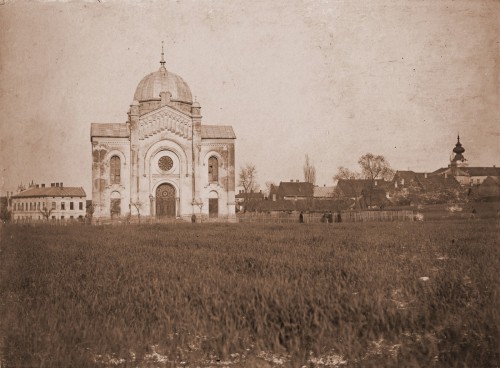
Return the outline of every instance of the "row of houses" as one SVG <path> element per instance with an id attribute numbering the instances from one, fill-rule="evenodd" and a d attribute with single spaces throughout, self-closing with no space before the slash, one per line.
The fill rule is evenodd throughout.
<path id="1" fill-rule="evenodd" d="M 463 154 L 465 150 L 457 137 L 457 142 L 453 150 L 454 155 L 447 168 L 441 168 L 429 173 L 406 170 L 397 171 L 391 180 L 345 179 L 338 180 L 337 185 L 319 187 L 310 183 L 292 180 L 271 186 L 267 197 L 262 192 L 254 193 L 240 193 L 235 196 L 239 210 L 262 211 L 336 211 L 351 208 L 363 209 L 380 208 L 405 205 L 450 203 L 471 200 L 478 201 L 500 201 L 500 168 L 494 167 L 469 167 Z"/>
<path id="2" fill-rule="evenodd" d="M 411 171 L 396 171 L 392 180 L 340 179 L 335 186 L 315 186 L 311 183 L 296 181 L 282 182 L 278 185 L 272 185 L 267 196 L 260 192 L 245 193 L 241 191 L 236 196 L 236 201 L 240 210 L 269 212 L 274 211 L 312 211 L 316 212 L 335 211 L 349 209 L 370 209 L 377 208 L 381 209 L 393 206 L 448 203 L 461 202 L 467 200 L 493 201 L 500 200 L 500 171 L 494 167 L 495 171 L 490 171 L 485 178 L 477 178 L 472 174 L 469 184 L 461 184 L 454 176 L 442 175 L 442 170 L 431 173 L 422 173 Z"/>

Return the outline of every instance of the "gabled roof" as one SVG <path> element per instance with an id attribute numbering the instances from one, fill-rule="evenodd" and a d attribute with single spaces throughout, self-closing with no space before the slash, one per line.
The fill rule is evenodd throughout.
<path id="1" fill-rule="evenodd" d="M 307 182 L 281 182 L 278 188 L 278 192 L 279 196 L 286 197 L 313 197 L 314 185 Z"/>
<path id="2" fill-rule="evenodd" d="M 350 197 L 355 197 L 360 196 L 363 189 L 370 187 L 371 183 L 371 180 L 363 179 L 339 179 L 337 185 L 338 188 L 342 191 L 345 196 Z"/>
<path id="3" fill-rule="evenodd" d="M 417 173 L 416 177 L 419 183 L 424 191 L 434 191 L 446 189 L 455 189 L 460 187 L 459 182 L 451 175 L 447 177 L 440 175 L 427 175 L 427 177 L 422 173 Z"/>
<path id="4" fill-rule="evenodd" d="M 201 139 L 236 139 L 235 134 L 231 126 L 213 125 L 201 125 Z"/>
<path id="5" fill-rule="evenodd" d="M 86 193 L 82 187 L 56 187 L 38 188 L 34 187 L 13 195 L 12 198 L 21 198 L 44 197 L 85 197 Z"/>
<path id="6" fill-rule="evenodd" d="M 463 166 L 461 167 L 457 167 L 458 172 L 460 175 L 479 176 L 500 176 L 500 168 L 496 167 L 471 167 Z M 441 168 L 433 172 L 433 174 L 451 173 L 451 168 L 450 167 L 446 168 Z"/>
<path id="7" fill-rule="evenodd" d="M 404 179 L 404 181 L 409 183 L 411 180 L 415 180 L 416 176 L 416 174 L 414 171 L 408 170 L 404 171 L 406 170 L 398 171 L 400 170 L 396 171 L 393 181 L 399 179 Z"/>
<path id="8" fill-rule="evenodd" d="M 247 193 L 241 192 L 243 193 L 237 193 L 239 194 L 235 195 L 235 198 L 240 199 L 240 198 L 244 199 L 248 198 L 249 199 L 257 199 L 261 200 L 264 199 L 264 194 L 261 192 L 255 192 Z"/>
<path id="9" fill-rule="evenodd" d="M 331 186 L 325 187 L 327 186 L 320 187 L 315 185 L 313 193 L 314 198 L 332 198 L 334 193 L 335 187 Z"/>
<path id="10" fill-rule="evenodd" d="M 460 169 L 466 172 L 471 176 L 500 176 L 500 168 L 496 167 L 461 167 Z"/>
<path id="11" fill-rule="evenodd" d="M 91 137 L 108 137 L 125 138 L 129 138 L 130 134 L 127 124 L 123 123 L 91 123 Z"/>

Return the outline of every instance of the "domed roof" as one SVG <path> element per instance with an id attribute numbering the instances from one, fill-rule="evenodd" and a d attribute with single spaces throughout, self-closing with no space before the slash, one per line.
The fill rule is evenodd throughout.
<path id="1" fill-rule="evenodd" d="M 190 89 L 186 82 L 179 76 L 171 72 L 167 71 L 164 65 L 163 57 L 162 56 L 161 68 L 157 71 L 149 74 L 141 80 L 136 89 L 133 100 L 142 101 L 153 99 L 160 99 L 160 92 L 169 92 L 171 95 L 171 100 L 192 104 L 193 101 Z"/>

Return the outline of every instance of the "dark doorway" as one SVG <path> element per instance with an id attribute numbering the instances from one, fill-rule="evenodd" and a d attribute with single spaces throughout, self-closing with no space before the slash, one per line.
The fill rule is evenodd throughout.
<path id="1" fill-rule="evenodd" d="M 209 198 L 209 217 L 213 218 L 218 217 L 218 198 Z"/>
<path id="2" fill-rule="evenodd" d="M 170 184 L 162 184 L 156 188 L 156 217 L 176 217 L 176 205 L 175 188 Z"/>

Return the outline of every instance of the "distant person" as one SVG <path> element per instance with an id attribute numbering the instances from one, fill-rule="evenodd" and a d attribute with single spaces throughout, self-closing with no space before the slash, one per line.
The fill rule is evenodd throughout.
<path id="1" fill-rule="evenodd" d="M 476 217 L 477 212 L 475 208 L 473 206 L 471 214 L 471 219 L 475 219 Z"/>
<path id="2" fill-rule="evenodd" d="M 304 223 L 304 218 L 303 213 L 301 210 L 299 217 L 299 223 Z"/>

